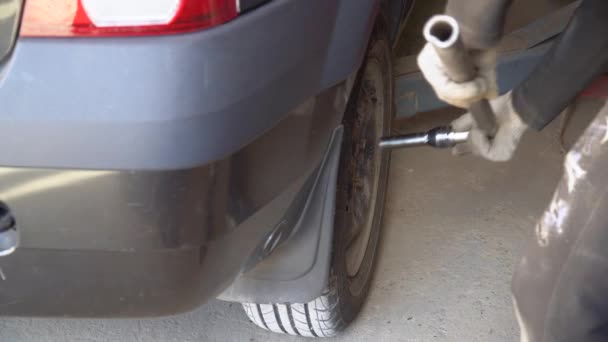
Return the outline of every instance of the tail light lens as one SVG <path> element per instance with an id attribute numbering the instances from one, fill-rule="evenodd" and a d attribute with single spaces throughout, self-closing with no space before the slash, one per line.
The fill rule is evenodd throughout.
<path id="1" fill-rule="evenodd" d="M 180 33 L 198 30 L 219 25 L 232 19 L 237 16 L 237 0 L 26 0 L 20 34 L 24 36 L 49 37 L 92 36 L 135 36 Z"/>

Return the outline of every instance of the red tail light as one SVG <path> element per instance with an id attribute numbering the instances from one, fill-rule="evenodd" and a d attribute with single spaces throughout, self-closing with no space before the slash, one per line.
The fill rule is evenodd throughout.
<path id="1" fill-rule="evenodd" d="M 40 37 L 55 36 L 130 36 L 168 34 L 188 32 L 216 26 L 237 17 L 237 0 L 27 0 L 25 6 L 21 27 L 21 36 L 36 36 Z"/>

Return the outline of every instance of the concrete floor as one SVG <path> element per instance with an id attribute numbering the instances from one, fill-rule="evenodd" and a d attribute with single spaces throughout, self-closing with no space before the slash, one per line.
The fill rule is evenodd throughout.
<path id="1" fill-rule="evenodd" d="M 472 157 L 453 158 L 448 151 L 425 149 L 394 152 L 382 243 L 377 271 L 370 297 L 359 318 L 345 334 L 333 341 L 515 341 L 518 333 L 511 306 L 509 287 L 511 272 L 527 237 L 531 236 L 534 224 L 550 197 L 561 172 L 561 155 L 557 138 L 558 122 L 539 134 L 527 134 L 513 162 L 495 165 Z M 127 320 L 0 319 L 0 340 L 5 342 L 36 341 L 271 341 L 305 341 L 298 338 L 267 333 L 248 322 L 239 305 L 214 301 L 193 313 L 161 319 Z M 446 111 L 400 124 L 408 129 L 429 128 L 436 122 L 448 122 L 454 114 Z"/>

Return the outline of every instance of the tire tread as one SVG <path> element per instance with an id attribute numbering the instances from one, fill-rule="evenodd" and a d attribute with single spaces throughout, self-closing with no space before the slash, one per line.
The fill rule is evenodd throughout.
<path id="1" fill-rule="evenodd" d="M 338 302 L 333 302 L 331 297 L 324 295 L 308 303 L 278 304 L 266 304 L 244 303 L 242 305 L 246 314 L 254 324 L 266 330 L 278 333 L 308 337 L 331 337 L 337 335 L 342 329 L 339 319 L 339 314 L 335 310 L 338 306 Z"/>

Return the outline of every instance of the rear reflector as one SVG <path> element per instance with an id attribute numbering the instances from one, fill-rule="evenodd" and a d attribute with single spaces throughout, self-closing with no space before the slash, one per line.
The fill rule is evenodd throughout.
<path id="1" fill-rule="evenodd" d="M 26 36 L 47 37 L 52 36 L 58 37 L 91 36 L 134 36 L 167 34 L 188 32 L 216 26 L 237 17 L 237 0 L 27 0 L 24 11 L 21 27 L 20 36 Z"/>

